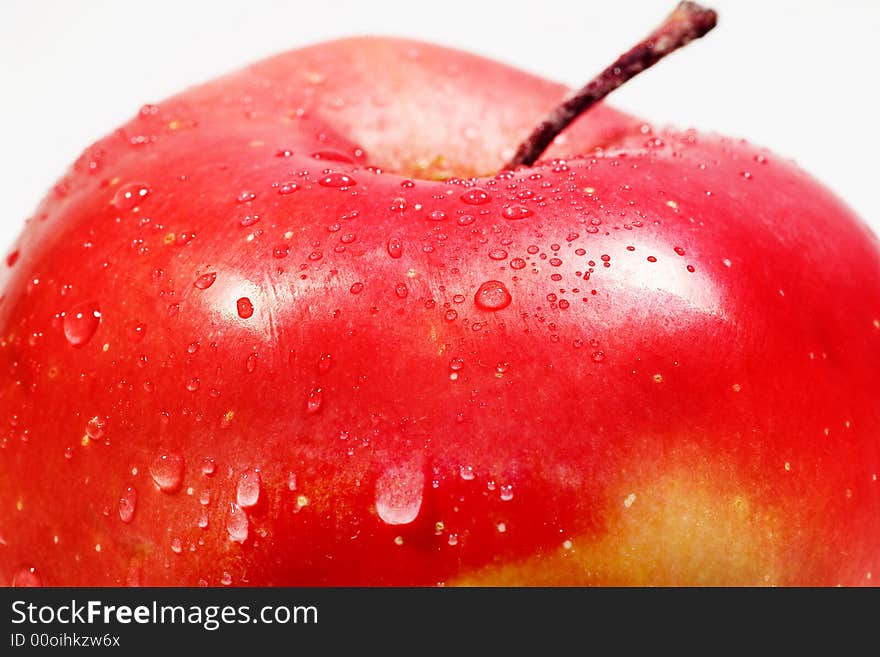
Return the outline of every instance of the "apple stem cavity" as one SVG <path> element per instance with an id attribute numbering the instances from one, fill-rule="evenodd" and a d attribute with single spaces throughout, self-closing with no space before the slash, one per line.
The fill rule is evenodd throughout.
<path id="1" fill-rule="evenodd" d="M 629 80 L 652 66 L 671 53 L 706 34 L 715 27 L 717 20 L 716 12 L 689 1 L 684 1 L 646 38 L 621 56 L 616 61 L 583 87 L 560 104 L 539 124 L 519 147 L 515 155 L 504 167 L 509 170 L 534 164 L 555 138 L 579 116 Z"/>

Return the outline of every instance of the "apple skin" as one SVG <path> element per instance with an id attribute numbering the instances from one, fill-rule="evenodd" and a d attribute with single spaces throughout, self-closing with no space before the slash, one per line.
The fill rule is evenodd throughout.
<path id="1" fill-rule="evenodd" d="M 567 92 L 563 87 L 469 54 L 398 39 L 349 39 L 286 53 L 144 109 L 133 120 L 87 150 L 44 200 L 0 270 L 0 585 L 319 585 L 550 584 L 871 585 L 880 575 L 880 247 L 871 232 L 841 201 L 793 164 L 744 142 L 687 132 L 659 131 L 602 104 L 577 121 L 535 168 L 496 173 L 531 127 Z"/>

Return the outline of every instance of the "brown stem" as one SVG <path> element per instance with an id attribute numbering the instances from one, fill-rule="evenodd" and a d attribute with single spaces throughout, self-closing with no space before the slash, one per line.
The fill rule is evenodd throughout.
<path id="1" fill-rule="evenodd" d="M 688 0 L 680 3 L 658 28 L 646 38 L 620 57 L 593 80 L 554 109 L 533 131 L 526 140 L 522 142 L 513 158 L 505 165 L 506 169 L 532 165 L 563 130 L 575 119 L 624 83 L 691 41 L 701 37 L 716 26 L 717 13 Z"/>

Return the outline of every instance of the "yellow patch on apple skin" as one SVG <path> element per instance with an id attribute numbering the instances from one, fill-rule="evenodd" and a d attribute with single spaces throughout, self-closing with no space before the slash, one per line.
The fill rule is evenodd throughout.
<path id="1" fill-rule="evenodd" d="M 448 166 L 445 157 L 441 155 L 436 155 L 433 159 L 421 158 L 405 167 L 406 171 L 414 174 L 416 178 L 438 181 L 446 180 L 455 174 Z"/>
<path id="2" fill-rule="evenodd" d="M 746 487 L 735 486 L 729 481 L 718 483 L 704 473 L 682 468 L 640 482 L 623 484 L 610 493 L 605 511 L 605 528 L 595 535 L 561 536 L 559 545 L 517 562 L 487 566 L 448 582 L 452 585 L 477 586 L 766 586 L 780 582 L 781 568 L 778 545 L 779 525 L 777 513 L 756 503 Z"/>

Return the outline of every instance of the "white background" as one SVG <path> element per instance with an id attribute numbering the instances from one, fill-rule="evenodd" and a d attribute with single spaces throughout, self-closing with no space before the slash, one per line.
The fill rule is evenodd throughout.
<path id="1" fill-rule="evenodd" d="M 365 33 L 401 35 L 470 49 L 578 87 L 646 33 L 671 9 L 675 0 L 500 0 L 361 1 L 347 0 L 204 2 L 177 0 L 0 0 L 0 199 L 0 257 L 44 193 L 83 148 L 132 116 L 144 102 L 156 101 L 189 86 L 273 53 L 331 37 Z M 650 120 L 742 136 L 792 158 L 829 184 L 880 233 L 880 101 L 877 42 L 880 37 L 880 2 L 876 0 L 705 0 L 721 12 L 720 25 L 714 32 L 613 94 L 613 103 Z"/>

